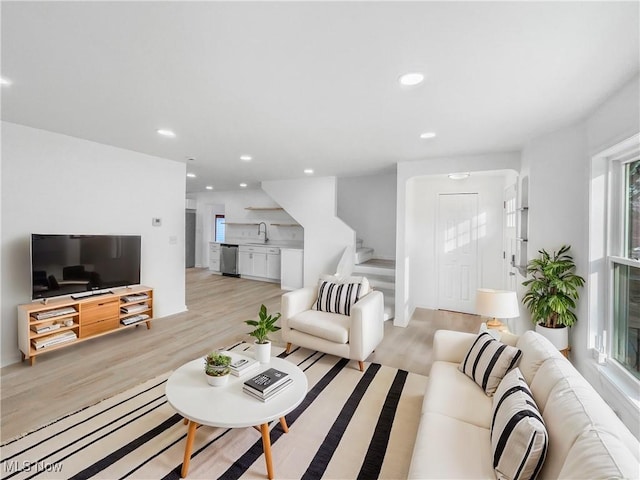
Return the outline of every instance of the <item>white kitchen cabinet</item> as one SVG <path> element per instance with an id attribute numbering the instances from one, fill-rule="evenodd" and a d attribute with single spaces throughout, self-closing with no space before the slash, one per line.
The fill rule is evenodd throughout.
<path id="1" fill-rule="evenodd" d="M 241 245 L 239 248 L 239 271 L 240 275 L 262 279 L 268 279 L 275 280 L 279 279 L 279 266 L 276 270 L 273 265 L 269 266 L 270 262 L 273 263 L 274 259 L 269 260 L 269 257 L 279 256 L 279 248 L 247 245 Z"/>
<path id="2" fill-rule="evenodd" d="M 252 258 L 252 271 L 251 275 L 257 277 L 267 277 L 267 253 L 263 251 L 256 251 L 251 254 Z"/>
<path id="3" fill-rule="evenodd" d="M 277 280 L 281 278 L 281 254 L 279 248 L 269 248 L 267 252 L 266 273 L 267 278 Z"/>
<path id="4" fill-rule="evenodd" d="M 280 248 L 273 247 L 246 245 L 240 245 L 239 250 L 239 274 L 243 276 L 257 278 L 255 279 L 276 280 L 280 280 Z"/>
<path id="5" fill-rule="evenodd" d="M 303 287 L 303 267 L 304 249 L 288 249 L 283 248 L 281 251 L 281 288 L 284 290 L 294 290 Z"/>
<path id="6" fill-rule="evenodd" d="M 252 253 L 244 250 L 240 246 L 238 256 L 238 273 L 241 275 L 252 275 L 253 270 L 252 259 Z"/>
<path id="7" fill-rule="evenodd" d="M 209 249 L 209 269 L 213 272 L 220 272 L 220 244 L 211 241 Z"/>

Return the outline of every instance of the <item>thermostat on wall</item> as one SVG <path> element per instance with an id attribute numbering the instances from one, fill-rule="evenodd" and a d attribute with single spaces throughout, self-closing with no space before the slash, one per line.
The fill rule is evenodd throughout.
<path id="1" fill-rule="evenodd" d="M 152 226 L 161 226 L 161 218 L 152 218 Z"/>

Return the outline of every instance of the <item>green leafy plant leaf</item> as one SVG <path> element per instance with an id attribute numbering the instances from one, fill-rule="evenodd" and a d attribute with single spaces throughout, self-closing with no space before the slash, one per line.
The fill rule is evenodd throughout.
<path id="1" fill-rule="evenodd" d="M 245 320 L 245 324 L 256 327 L 252 332 L 248 333 L 255 338 L 257 343 L 263 344 L 270 341 L 268 335 L 277 331 L 281 328 L 275 325 L 282 315 L 279 312 L 269 316 L 266 306 L 262 304 L 258 313 L 259 320 L 257 321 L 252 319 L 248 320 Z"/>
<path id="2" fill-rule="evenodd" d="M 523 302 L 530 312 L 533 322 L 551 328 L 566 326 L 570 327 L 577 321 L 577 317 L 572 310 L 576 308 L 576 302 L 579 298 L 579 288 L 584 286 L 585 280 L 575 273 L 576 266 L 571 254 L 569 245 L 564 245 L 556 252 L 550 253 L 543 249 L 538 252 L 539 256 L 529 261 L 527 267 L 527 272 L 531 277 L 521 284 L 529 288 L 523 297 Z"/>

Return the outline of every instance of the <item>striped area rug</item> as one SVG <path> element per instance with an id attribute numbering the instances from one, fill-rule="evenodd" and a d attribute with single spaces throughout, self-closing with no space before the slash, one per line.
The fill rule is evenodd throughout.
<path id="1" fill-rule="evenodd" d="M 417 429 L 426 377 L 375 364 L 368 364 L 364 373 L 360 372 L 354 362 L 300 348 L 282 357 L 300 366 L 307 375 L 310 390 L 302 404 L 286 416 L 290 432 L 285 435 L 277 421 L 273 423 L 271 434 L 273 462 L 276 478 L 297 479 L 406 478 Z M 61 478 L 102 478 L 179 479 L 186 438 L 187 428 L 165 399 L 164 388 L 168 373 L 97 404 L 74 413 L 2 445 L 2 479 Z M 210 479 L 267 478 L 260 433 L 252 428 L 230 429 L 202 426 L 197 429 L 188 479 Z M 243 350 L 249 348 L 247 344 L 238 344 L 232 349 Z"/>

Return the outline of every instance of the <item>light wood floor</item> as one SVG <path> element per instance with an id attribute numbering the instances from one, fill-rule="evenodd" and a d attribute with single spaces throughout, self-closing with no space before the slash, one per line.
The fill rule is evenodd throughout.
<path id="1" fill-rule="evenodd" d="M 32 368 L 25 362 L 1 368 L 1 441 L 5 441 L 71 412 L 95 403 L 173 369 L 216 348 L 221 348 L 242 340 L 252 341 L 247 334 L 249 327 L 242 322 L 246 319 L 255 318 L 262 302 L 270 311 L 279 312 L 282 292 L 277 284 L 213 275 L 202 269 L 188 269 L 186 276 L 186 301 L 188 312 L 155 320 L 151 330 L 141 327 L 123 331 L 40 356 Z M 394 327 L 390 321 L 385 323 L 385 339 L 368 360 L 427 375 L 431 364 L 431 347 L 434 333 L 439 327 L 467 331 L 477 331 L 480 323 L 479 317 L 440 311 L 418 310 L 407 328 Z M 281 343 L 281 339 L 276 335 L 273 343 Z"/>

